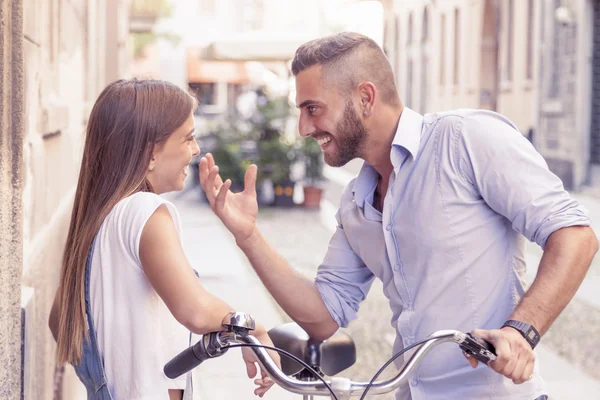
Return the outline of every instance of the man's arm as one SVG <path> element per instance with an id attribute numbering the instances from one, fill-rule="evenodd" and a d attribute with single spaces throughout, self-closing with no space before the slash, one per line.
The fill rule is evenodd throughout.
<path id="1" fill-rule="evenodd" d="M 560 229 L 552 233 L 547 240 L 535 280 L 511 315 L 508 319 L 524 322 L 535 327 L 542 336 L 571 300 L 582 282 L 598 249 L 598 241 L 593 230 L 586 226 L 573 226 Z M 512 379 L 517 385 L 530 379 L 533 373 L 535 356 L 529 344 L 518 331 L 510 327 L 504 327 L 498 330 L 474 330 L 474 334 L 494 344 L 499 358 L 491 365 L 494 370 Z M 471 359 L 470 364 L 475 367 L 478 363 Z"/>
<path id="2" fill-rule="evenodd" d="M 540 245 L 545 251 L 534 282 L 508 319 L 513 319 L 533 325 L 541 334 L 546 332 L 552 323 L 572 298 L 581 283 L 598 248 L 598 243 L 585 210 L 565 191 L 559 178 L 551 172 L 543 158 L 523 136 L 505 119 L 497 114 L 478 112 L 465 118 L 460 133 L 457 164 L 463 177 L 494 211 L 504 216 L 511 222 L 513 229 Z M 496 371 L 512 379 L 516 383 L 522 383 L 530 378 L 533 371 L 535 356 L 529 344 L 518 331 L 509 326 L 493 330 L 474 330 L 475 334 L 495 344 L 499 359 L 490 365 Z"/>
<path id="3" fill-rule="evenodd" d="M 542 336 L 566 306 L 572 299 L 583 280 L 598 249 L 598 241 L 594 232 L 590 227 L 582 226 L 573 226 L 560 229 L 550 235 L 546 243 L 535 280 L 509 319 L 522 321 L 534 326 Z"/>
<path id="4" fill-rule="evenodd" d="M 276 252 L 257 229 L 250 237 L 237 243 L 249 260 L 263 283 L 267 289 L 287 314 L 296 322 L 313 338 L 320 340 L 325 340 L 335 333 L 339 327 L 327 309 L 319 292 L 314 282 L 306 278 L 293 269 L 280 254 Z"/>
<path id="5" fill-rule="evenodd" d="M 364 299 L 373 279 L 373 275 L 351 249 L 341 225 L 337 230 L 331 240 L 325 260 L 319 269 L 315 282 L 310 281 L 293 269 L 268 243 L 256 227 L 256 218 L 258 211 L 255 188 L 257 170 L 255 165 L 251 165 L 246 172 L 243 193 L 232 193 L 229 189 L 231 184 L 230 180 L 222 181 L 212 155 L 208 154 L 200 163 L 200 181 L 214 212 L 233 235 L 239 247 L 243 250 L 265 286 L 288 315 L 307 331 L 311 337 L 322 340 L 331 336 L 340 326 L 344 326 L 351 320 L 355 318 L 359 303 Z"/>

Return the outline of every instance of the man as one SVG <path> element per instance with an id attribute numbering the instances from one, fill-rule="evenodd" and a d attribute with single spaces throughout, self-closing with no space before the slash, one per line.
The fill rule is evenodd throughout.
<path id="1" fill-rule="evenodd" d="M 357 157 L 366 160 L 361 171 L 343 192 L 337 217 L 338 225 L 314 282 L 302 278 L 266 241 L 256 227 L 257 206 L 255 189 L 256 165 L 246 172 L 244 193 L 229 192 L 230 180 L 223 182 L 210 154 L 201 161 L 200 176 L 212 208 L 231 232 L 263 282 L 282 308 L 314 338 L 325 339 L 355 318 L 360 303 L 365 297 L 375 276 L 381 279 L 393 313 L 393 325 L 397 332 L 395 352 L 441 328 L 470 332 L 494 344 L 499 358 L 487 368 L 470 359 L 471 369 L 456 346 L 442 346 L 424 362 L 408 385 L 398 390 L 397 399 L 544 399 L 546 394 L 532 348 L 575 294 L 599 246 L 585 211 L 564 191 L 561 181 L 549 171 L 542 157 L 506 118 L 490 111 L 464 110 L 422 116 L 403 106 L 397 94 L 390 64 L 379 46 L 369 38 L 355 33 L 344 33 L 305 43 L 297 51 L 291 67 L 296 79 L 297 104 L 300 109 L 299 132 L 306 139 L 320 142 L 326 163 L 338 167 Z M 545 251 L 535 281 L 526 293 L 524 287 L 524 238 L 537 242 Z"/>

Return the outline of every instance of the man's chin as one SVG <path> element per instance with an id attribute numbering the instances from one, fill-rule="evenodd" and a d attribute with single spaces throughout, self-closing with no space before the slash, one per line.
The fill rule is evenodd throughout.
<path id="1" fill-rule="evenodd" d="M 324 157 L 324 160 L 327 165 L 331 167 L 342 167 L 352 160 L 352 159 L 345 160 L 339 159 L 329 159 L 328 157 Z"/>

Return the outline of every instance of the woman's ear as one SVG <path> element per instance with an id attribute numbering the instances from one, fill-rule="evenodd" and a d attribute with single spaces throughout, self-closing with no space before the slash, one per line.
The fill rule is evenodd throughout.
<path id="1" fill-rule="evenodd" d="M 148 146 L 149 147 L 152 149 L 152 154 L 151 159 L 148 166 L 148 171 L 153 171 L 156 165 L 157 159 L 158 154 L 157 153 L 158 149 L 157 146 L 153 146 L 153 145 L 149 143 Z"/>

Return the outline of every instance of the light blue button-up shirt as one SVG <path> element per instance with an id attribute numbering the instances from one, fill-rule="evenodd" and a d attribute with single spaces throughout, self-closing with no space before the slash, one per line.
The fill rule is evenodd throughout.
<path id="1" fill-rule="evenodd" d="M 336 322 L 344 328 L 353 319 L 375 276 L 381 280 L 393 314 L 391 322 L 397 333 L 394 353 L 438 330 L 453 329 L 468 332 L 475 328 L 498 329 L 507 319 L 524 294 L 525 256 L 525 238 L 544 246 L 549 234 L 563 227 L 590 224 L 587 213 L 563 188 L 561 181 L 548 170 L 546 163 L 509 120 L 496 113 L 479 110 L 463 110 L 422 116 L 404 107 L 390 153 L 394 170 L 391 175 L 382 213 L 374 208 L 373 199 L 379 175 L 373 167 L 365 163 L 359 174 L 344 190 L 337 216 L 338 225 L 315 281 L 327 308 Z M 544 384 L 536 367 L 532 381 L 517 385 L 484 365 L 471 369 L 457 345 L 445 344 L 434 349 L 406 385 L 398 391 L 397 399 L 427 400 L 456 399 L 514 399 L 532 400 L 545 393 Z"/>

